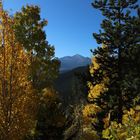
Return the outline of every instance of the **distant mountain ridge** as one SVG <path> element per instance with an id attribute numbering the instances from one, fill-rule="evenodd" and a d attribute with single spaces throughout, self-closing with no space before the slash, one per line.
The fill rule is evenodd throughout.
<path id="1" fill-rule="evenodd" d="M 91 63 L 91 59 L 89 57 L 85 57 L 81 55 L 77 54 L 73 56 L 66 56 L 59 59 L 61 61 L 61 65 L 60 70 L 61 72 L 68 71 L 74 69 L 78 67 L 85 66 L 89 65 Z"/>

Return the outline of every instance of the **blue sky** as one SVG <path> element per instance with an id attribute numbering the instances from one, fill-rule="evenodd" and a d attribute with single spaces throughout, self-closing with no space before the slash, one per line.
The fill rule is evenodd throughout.
<path id="1" fill-rule="evenodd" d="M 97 32 L 100 28 L 100 24 L 102 20 L 102 17 L 100 12 L 92 7 L 91 4 L 93 0 L 4 0 L 4 8 L 10 11 L 10 13 L 14 14 L 15 12 L 20 10 L 22 6 L 28 4 L 39 5 L 41 9 L 41 17 L 48 20 L 48 24 L 45 28 L 45 29 L 47 36 L 47 40 L 48 40 L 50 44 L 55 46 L 56 57 L 61 57 L 69 55 L 80 54 L 84 56 L 92 57 L 91 56 L 91 54 L 90 49 L 94 49 L 98 46 L 95 40 L 92 35 L 93 32 Z"/>

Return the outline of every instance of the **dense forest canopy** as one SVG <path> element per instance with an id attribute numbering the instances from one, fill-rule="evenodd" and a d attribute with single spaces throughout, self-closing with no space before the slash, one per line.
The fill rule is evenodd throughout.
<path id="1" fill-rule="evenodd" d="M 31 5 L 23 6 L 21 10 L 17 12 L 12 16 L 5 10 L 3 8 L 3 3 L 0 1 L 0 81 L 0 140 L 126 140 L 140 140 L 140 54 L 140 15 L 139 0 L 94 0 L 92 4 L 91 4 L 93 8 L 99 10 L 104 17 L 101 24 L 101 28 L 98 33 L 93 33 L 93 36 L 99 45 L 96 49 L 91 50 L 92 56 L 91 62 L 88 66 L 84 66 L 64 72 L 60 71 L 61 61 L 55 57 L 55 47 L 49 44 L 44 27 L 47 25 L 48 21 L 41 18 L 40 9 L 37 5 Z"/>

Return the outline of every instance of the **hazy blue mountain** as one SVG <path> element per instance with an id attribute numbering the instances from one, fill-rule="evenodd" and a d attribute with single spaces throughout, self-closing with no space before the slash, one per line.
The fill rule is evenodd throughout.
<path id="1" fill-rule="evenodd" d="M 91 63 L 91 59 L 87 57 L 82 56 L 78 54 L 77 54 L 73 56 L 67 56 L 60 58 L 61 64 L 60 71 L 62 72 L 71 70 L 78 67 L 85 66 L 89 65 Z"/>

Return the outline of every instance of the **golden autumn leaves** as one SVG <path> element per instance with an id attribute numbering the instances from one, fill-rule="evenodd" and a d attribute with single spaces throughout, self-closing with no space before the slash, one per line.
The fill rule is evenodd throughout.
<path id="1" fill-rule="evenodd" d="M 0 139 L 4 140 L 8 140 L 8 139 L 12 140 L 21 139 L 23 135 L 27 134 L 33 124 L 33 118 L 35 103 L 35 97 L 32 89 L 32 85 L 30 81 L 28 80 L 29 78 L 29 74 L 28 76 L 29 70 L 30 60 L 28 54 L 26 54 L 21 44 L 18 43 L 15 39 L 14 30 L 13 32 L 12 26 L 14 21 L 10 18 L 6 12 L 2 11 L 1 11 L 0 15 L 1 20 L 0 31 L 0 40 L 1 44 L 0 49 Z"/>

